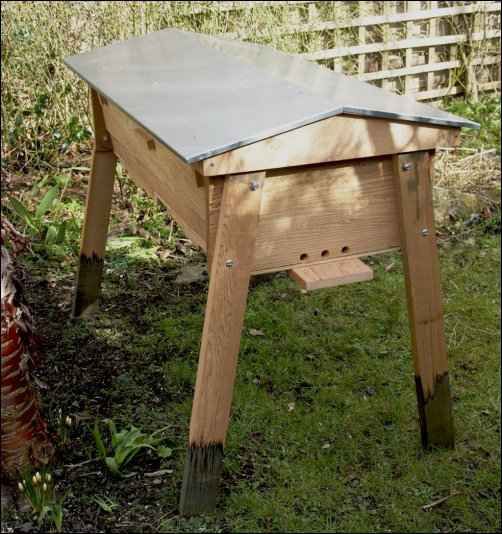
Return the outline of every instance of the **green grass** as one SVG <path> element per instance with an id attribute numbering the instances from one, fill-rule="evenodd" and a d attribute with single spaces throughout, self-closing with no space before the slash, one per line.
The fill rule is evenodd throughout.
<path id="1" fill-rule="evenodd" d="M 427 532 L 457 531 L 492 532 L 500 528 L 500 420 L 499 349 L 500 299 L 500 237 L 476 229 L 468 242 L 444 243 L 440 251 L 457 446 L 454 451 L 423 452 L 420 445 L 402 270 L 399 254 L 374 257 L 375 281 L 304 294 L 285 274 L 256 277 L 251 288 L 241 346 L 231 424 L 227 441 L 221 500 L 216 515 L 188 520 L 177 517 L 177 502 L 181 481 L 207 286 L 203 283 L 177 287 L 173 282 L 178 266 L 148 259 L 148 248 L 117 249 L 108 258 L 100 315 L 86 322 L 68 322 L 72 273 L 58 268 L 32 264 L 33 278 L 27 289 L 45 341 L 46 362 L 40 373 L 51 387 L 44 395 L 46 413 L 55 413 L 60 407 L 74 419 L 85 418 L 74 428 L 70 446 L 60 452 L 59 482 L 67 492 L 66 529 L 94 521 L 96 530 L 123 525 L 122 530 L 191 532 L 198 531 L 267 532 L 361 532 L 374 531 Z M 95 416 L 112 418 L 121 426 L 131 423 L 149 433 L 168 424 L 167 443 L 174 451 L 166 461 L 146 454 L 131 464 L 134 477 L 118 481 L 101 469 L 85 465 L 76 472 L 62 466 L 96 456 L 91 430 Z M 99 512 L 93 496 L 104 493 L 120 506 L 108 513 Z M 156 484 L 143 474 L 161 469 L 173 472 Z M 451 493 L 459 493 L 426 512 L 421 507 Z M 260 329 L 265 336 L 251 336 L 249 329 Z M 48 294 L 46 279 L 57 282 Z"/>

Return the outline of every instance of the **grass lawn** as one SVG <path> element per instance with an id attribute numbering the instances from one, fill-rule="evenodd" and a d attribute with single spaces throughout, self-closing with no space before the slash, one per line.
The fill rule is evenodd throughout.
<path id="1" fill-rule="evenodd" d="M 244 327 L 231 424 L 227 442 L 220 504 L 216 515 L 192 519 L 178 518 L 177 512 L 207 283 L 174 284 L 181 263 L 160 262 L 140 243 L 112 251 L 107 258 L 101 313 L 90 321 L 69 321 L 73 273 L 57 264 L 31 262 L 25 288 L 44 339 L 45 361 L 38 375 L 48 384 L 42 397 L 59 445 L 55 472 L 61 494 L 66 491 L 64 529 L 81 531 L 252 532 L 286 531 L 361 532 L 385 531 L 406 532 L 493 532 L 500 529 L 500 439 L 499 412 L 500 236 L 473 229 L 468 240 L 442 242 L 441 264 L 457 445 L 455 451 L 421 451 L 402 268 L 398 253 L 372 258 L 375 281 L 304 294 L 284 273 L 253 279 Z M 115 479 L 101 462 L 79 463 L 98 456 L 91 432 L 95 418 L 112 417 L 120 428 L 132 423 L 149 433 L 169 424 L 166 436 L 173 453 L 167 460 L 141 452 L 126 471 L 131 477 Z M 77 421 L 65 440 L 55 422 L 59 408 Z M 110 513 L 102 510 L 93 499 L 108 496 L 117 505 Z M 426 510 L 421 507 L 449 495 L 449 499 Z M 195 255 L 189 264 L 203 260 Z"/>

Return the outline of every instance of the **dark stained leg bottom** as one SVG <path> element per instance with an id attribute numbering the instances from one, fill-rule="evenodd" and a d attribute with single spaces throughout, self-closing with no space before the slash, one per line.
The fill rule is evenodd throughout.
<path id="1" fill-rule="evenodd" d="M 213 512 L 216 505 L 217 498 L 223 459 L 223 446 L 220 444 L 211 444 L 206 446 L 192 446 L 188 448 L 184 474 L 184 478 L 180 502 L 180 514 L 187 516 Z"/>
<path id="2" fill-rule="evenodd" d="M 74 296 L 72 312 L 72 317 L 76 318 L 90 315 L 97 310 L 98 300 L 102 278 L 103 266 L 103 259 L 95 255 L 90 258 L 81 254 L 77 280 L 77 285 Z"/>
<path id="3" fill-rule="evenodd" d="M 422 443 L 424 450 L 433 447 L 454 448 L 454 432 L 449 381 L 448 373 L 445 373 L 438 377 L 435 385 L 433 397 L 425 398 L 421 380 L 419 376 L 415 376 Z"/>

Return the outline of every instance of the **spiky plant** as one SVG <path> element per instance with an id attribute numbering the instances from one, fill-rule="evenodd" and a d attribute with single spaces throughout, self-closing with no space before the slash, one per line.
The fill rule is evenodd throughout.
<path id="1" fill-rule="evenodd" d="M 40 413 L 40 400 L 32 378 L 32 371 L 37 358 L 36 342 L 33 332 L 33 321 L 29 310 L 23 299 L 21 287 L 16 275 L 15 256 L 26 247 L 26 240 L 2 215 L 1 226 L 1 447 L 1 467 L 2 479 L 15 479 L 18 473 L 34 465 L 46 464 L 52 456 L 53 449 L 48 437 L 46 424 Z"/>

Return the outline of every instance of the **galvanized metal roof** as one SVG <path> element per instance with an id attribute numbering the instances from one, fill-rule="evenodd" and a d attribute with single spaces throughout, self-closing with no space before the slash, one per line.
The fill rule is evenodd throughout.
<path id="1" fill-rule="evenodd" d="M 91 86 L 133 118 L 159 141 L 167 146 L 189 164 L 335 115 L 346 114 L 403 120 L 445 126 L 478 128 L 477 124 L 430 106 L 416 102 L 411 98 L 394 94 L 312 63 L 301 58 L 279 52 L 268 47 L 172 29 L 166 29 L 66 58 L 65 63 Z"/>

